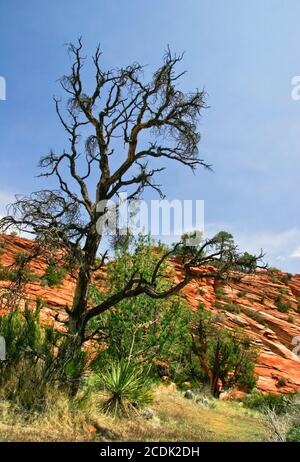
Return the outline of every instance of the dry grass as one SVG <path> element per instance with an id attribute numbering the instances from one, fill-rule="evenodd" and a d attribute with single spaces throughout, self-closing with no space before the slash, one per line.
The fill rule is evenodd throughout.
<path id="1" fill-rule="evenodd" d="M 196 442 L 213 441 L 263 441 L 267 439 L 266 431 L 258 415 L 254 412 L 241 408 L 237 403 L 216 402 L 213 409 L 201 406 L 195 402 L 184 399 L 180 393 L 172 393 L 168 390 L 158 389 L 153 407 L 156 416 L 150 420 L 146 420 L 141 417 L 137 417 L 129 419 L 115 419 L 102 415 L 99 411 L 101 397 L 95 394 L 90 397 L 82 408 L 72 406 L 67 398 L 62 395 L 50 399 L 44 414 L 34 416 L 30 415 L 24 416 L 16 408 L 12 408 L 5 402 L 0 403 L 0 441 L 162 441 L 192 441 Z"/>
<path id="2" fill-rule="evenodd" d="M 153 407 L 160 421 L 141 423 L 136 420 L 123 427 L 120 435 L 122 440 L 139 441 L 227 441 L 262 441 L 266 439 L 266 433 L 258 415 L 241 408 L 238 404 L 221 402 L 215 402 L 215 409 L 208 408 L 194 402 L 184 399 L 181 394 L 160 391 Z"/>

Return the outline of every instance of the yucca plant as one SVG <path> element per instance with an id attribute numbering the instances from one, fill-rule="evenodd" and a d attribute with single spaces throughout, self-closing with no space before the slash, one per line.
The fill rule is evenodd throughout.
<path id="1" fill-rule="evenodd" d="M 122 360 L 117 362 L 113 362 L 110 366 L 99 375 L 99 381 L 101 389 L 105 392 L 106 398 L 102 406 L 102 411 L 114 417 L 127 417 L 133 413 L 138 413 L 139 409 L 149 404 L 153 401 L 153 389 L 152 382 L 147 373 L 143 368 L 127 361 Z"/>

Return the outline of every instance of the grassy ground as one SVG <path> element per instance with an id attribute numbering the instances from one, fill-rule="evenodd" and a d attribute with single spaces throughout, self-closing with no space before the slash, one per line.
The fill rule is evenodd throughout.
<path id="1" fill-rule="evenodd" d="M 152 407 L 155 412 L 154 419 L 146 420 L 140 417 L 128 419 L 113 419 L 98 413 L 95 407 L 91 407 L 89 412 L 70 414 L 67 402 L 60 402 L 43 417 L 38 418 L 27 424 L 16 415 L 5 419 L 2 402 L 0 429 L 0 441 L 162 441 L 191 441 L 195 442 L 216 441 L 265 441 L 267 438 L 265 429 L 258 414 L 243 408 L 237 403 L 214 401 L 214 408 L 207 408 L 193 401 L 186 400 L 180 393 L 176 392 L 171 393 L 167 390 L 160 389 L 156 394 L 155 402 Z"/>

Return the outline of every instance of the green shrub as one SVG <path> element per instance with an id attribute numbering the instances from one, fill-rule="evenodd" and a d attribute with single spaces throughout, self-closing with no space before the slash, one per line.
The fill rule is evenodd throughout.
<path id="1" fill-rule="evenodd" d="M 221 310 L 224 310 L 226 305 L 223 304 L 217 301 L 215 302 L 214 303 L 214 307 Z"/>
<path id="2" fill-rule="evenodd" d="M 250 390 L 255 386 L 257 378 L 254 372 L 255 362 L 258 352 L 251 344 L 250 339 L 245 336 L 245 332 L 240 329 L 230 330 L 216 325 L 216 317 L 210 312 L 200 305 L 198 312 L 194 313 L 192 336 L 192 353 L 198 358 L 200 365 L 209 381 L 211 392 L 214 397 L 219 397 L 221 390 L 219 384 L 221 381 L 223 390 L 231 388 L 238 385 L 244 389 Z"/>
<path id="3" fill-rule="evenodd" d="M 182 367 L 180 363 L 186 352 L 187 346 L 190 340 L 189 323 L 191 316 L 191 310 L 181 298 L 175 296 L 164 300 L 152 299 L 143 294 L 137 297 L 122 300 L 113 310 L 109 310 L 90 321 L 88 328 L 93 332 L 98 330 L 103 336 L 108 347 L 104 350 L 100 350 L 93 363 L 93 367 L 104 367 L 108 362 L 130 359 L 138 363 L 153 365 L 157 359 L 168 361 L 171 374 Z M 108 264 L 107 278 L 106 282 L 112 294 L 121 290 L 126 284 L 129 275 L 136 266 L 140 274 L 144 274 L 145 279 L 150 278 L 158 256 L 154 254 L 148 238 L 140 237 L 132 244 L 136 246 L 136 252 L 131 255 L 126 247 L 119 249 L 114 260 Z M 107 295 L 94 284 L 89 287 L 89 296 L 93 304 L 99 304 Z M 158 280 L 157 289 L 167 288 L 169 281 Z"/>
<path id="4" fill-rule="evenodd" d="M 3 266 L 0 266 L 0 280 L 7 280 L 14 281 L 15 279 L 15 272 L 8 268 Z"/>
<path id="5" fill-rule="evenodd" d="M 80 351 L 74 351 L 70 339 L 61 335 L 50 326 L 42 327 L 40 320 L 41 301 L 37 301 L 36 309 L 32 310 L 26 307 L 24 313 L 17 309 L 0 318 L 0 335 L 5 338 L 6 346 L 6 360 L 0 362 L 0 398 L 11 402 L 28 411 L 40 411 L 45 407 L 48 390 L 61 389 L 72 394 L 76 388 L 82 375 L 86 362 L 86 354 Z"/>
<path id="6" fill-rule="evenodd" d="M 267 323 L 265 319 L 258 313 L 260 312 L 254 311 L 253 310 L 243 307 L 241 307 L 241 311 L 247 316 L 251 318 L 257 322 L 263 325 L 267 325 Z"/>
<path id="7" fill-rule="evenodd" d="M 227 301 L 229 300 L 227 295 L 226 295 L 223 287 L 219 286 L 217 286 L 215 290 L 216 298 L 219 300 L 223 301 Z"/>
<path id="8" fill-rule="evenodd" d="M 8 280 L 14 282 L 16 282 L 18 278 L 19 274 L 18 270 L 9 267 L 1 266 L 0 267 L 0 280 Z M 38 276 L 33 273 L 32 271 L 27 268 L 26 268 L 22 271 L 23 281 L 25 282 L 29 282 L 38 280 Z"/>
<path id="9" fill-rule="evenodd" d="M 277 386 L 279 387 L 279 388 L 287 386 L 286 385 L 286 380 L 282 377 L 281 376 L 278 380 Z"/>
<path id="10" fill-rule="evenodd" d="M 300 313 L 300 298 L 298 298 L 297 301 L 297 312 Z"/>
<path id="11" fill-rule="evenodd" d="M 224 308 L 229 312 L 235 313 L 238 314 L 242 311 L 241 310 L 240 306 L 232 302 L 227 304 L 226 304 Z"/>
<path id="12" fill-rule="evenodd" d="M 281 279 L 282 282 L 287 285 L 293 276 L 291 273 L 286 273 L 288 274 L 284 274 Z"/>
<path id="13" fill-rule="evenodd" d="M 237 292 L 237 297 L 241 298 L 246 296 L 247 294 L 247 292 L 245 291 L 241 291 Z"/>
<path id="14" fill-rule="evenodd" d="M 46 269 L 46 270 L 42 278 L 42 283 L 50 287 L 59 287 L 62 283 L 66 276 L 67 272 L 66 268 L 62 267 L 58 267 L 54 262 L 50 262 Z"/>
<path id="15" fill-rule="evenodd" d="M 279 295 L 278 296 L 275 301 L 275 304 L 279 311 L 283 313 L 288 313 L 291 308 L 291 304 L 289 302 L 285 302 L 282 297 L 283 296 Z"/>
<path id="16" fill-rule="evenodd" d="M 287 434 L 287 441 L 290 442 L 300 442 L 300 425 L 296 425 L 298 426 L 295 426 L 290 429 L 289 430 Z"/>
<path id="17" fill-rule="evenodd" d="M 286 288 L 280 288 L 279 293 L 280 291 L 280 294 L 284 295 L 288 294 L 288 289 Z"/>
<path id="18" fill-rule="evenodd" d="M 293 395 L 289 395 L 265 394 L 259 391 L 253 391 L 251 394 L 247 395 L 243 401 L 246 406 L 251 409 L 255 409 L 261 412 L 264 412 L 266 408 L 274 410 L 277 414 L 282 415 L 287 412 L 290 407 L 293 403 L 294 397 Z"/>
<path id="19" fill-rule="evenodd" d="M 238 263 L 235 268 L 239 271 L 242 271 L 251 272 L 255 271 L 257 267 L 257 257 L 247 252 L 244 252 L 243 254 L 239 256 Z"/>
<path id="20" fill-rule="evenodd" d="M 39 312 L 30 312 L 27 308 L 24 314 L 16 310 L 0 318 L 0 334 L 5 338 L 6 346 L 6 360 L 0 363 L 0 395 L 2 399 L 11 400 L 16 404 L 28 410 L 42 406 L 43 397 L 46 393 L 45 372 L 44 366 L 53 353 L 45 346 L 39 319 Z"/>
<path id="21" fill-rule="evenodd" d="M 128 417 L 133 413 L 137 413 L 139 409 L 152 403 L 153 399 L 153 390 L 152 383 L 147 373 L 140 366 L 123 360 L 118 362 L 114 362 L 99 375 L 99 383 L 100 387 L 107 396 L 102 406 L 102 410 L 106 413 L 114 417 Z"/>

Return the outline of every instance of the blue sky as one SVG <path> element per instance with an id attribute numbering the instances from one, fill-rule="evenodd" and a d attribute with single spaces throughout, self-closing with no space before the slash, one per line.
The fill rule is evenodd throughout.
<path id="1" fill-rule="evenodd" d="M 136 61 L 149 65 L 150 69 L 159 65 L 166 46 L 177 52 L 186 52 L 183 66 L 188 72 L 181 81 L 185 90 L 205 87 L 210 108 L 204 111 L 201 123 L 202 141 L 200 147 L 201 157 L 213 165 L 214 172 L 199 170 L 196 175 L 177 166 L 171 166 L 161 177 L 167 198 L 204 199 L 206 231 L 211 233 L 223 229 L 231 231 L 242 248 L 255 252 L 263 247 L 271 264 L 300 274 L 300 216 L 299 212 L 300 130 L 300 103 L 291 98 L 291 78 L 300 74 L 300 0 L 151 0 L 50 0 L 0 0 L 0 75 L 5 77 L 7 85 L 7 100 L 0 103 L 0 214 L 13 195 L 39 189 L 45 185 L 35 178 L 37 160 L 51 148 L 60 149 L 66 146 L 65 136 L 57 121 L 51 96 L 61 94 L 57 79 L 68 71 L 69 61 L 64 44 L 82 35 L 87 54 L 91 54 L 99 41 L 102 47 L 104 64 L 109 67 L 121 66 Z"/>

